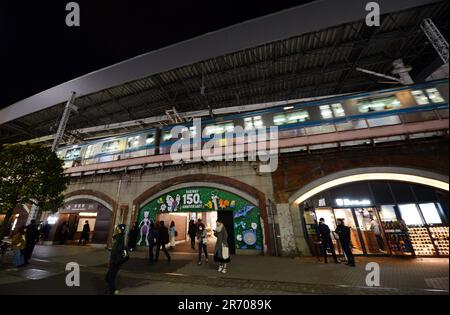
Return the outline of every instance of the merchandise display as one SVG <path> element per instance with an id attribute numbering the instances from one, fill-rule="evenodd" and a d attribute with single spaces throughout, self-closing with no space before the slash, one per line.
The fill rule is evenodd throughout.
<path id="1" fill-rule="evenodd" d="M 449 227 L 445 226 L 433 226 L 429 228 L 430 230 L 431 237 L 438 252 L 438 255 L 444 255 L 448 256 L 449 254 Z"/>
<path id="2" fill-rule="evenodd" d="M 422 226 L 409 226 L 408 231 L 414 251 L 417 256 L 432 256 L 436 255 L 435 247 L 426 227 Z"/>
<path id="3" fill-rule="evenodd" d="M 397 255 L 411 255 L 413 254 L 411 241 L 408 235 L 407 227 L 403 222 L 399 221 L 385 221 L 382 222 L 385 233 L 386 238 L 388 242 L 390 250 L 391 250 L 392 254 Z"/>

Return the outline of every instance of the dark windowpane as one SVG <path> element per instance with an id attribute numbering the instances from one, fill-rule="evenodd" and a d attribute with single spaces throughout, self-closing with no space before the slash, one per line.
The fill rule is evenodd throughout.
<path id="1" fill-rule="evenodd" d="M 399 203 L 415 203 L 415 200 L 409 185 L 408 183 L 396 182 L 390 182 L 390 184 L 396 200 Z"/>
<path id="2" fill-rule="evenodd" d="M 436 200 L 436 196 L 433 188 L 421 185 L 414 185 L 412 186 L 418 200 L 421 201 L 434 201 Z"/>
<path id="3" fill-rule="evenodd" d="M 371 196 L 367 182 L 355 182 L 355 183 L 343 185 L 331 189 L 331 195 L 334 203 L 338 198 L 346 199 L 355 200 L 369 200 L 373 202 Z"/>
<path id="4" fill-rule="evenodd" d="M 370 184 L 375 200 L 376 205 L 377 204 L 390 204 L 394 203 L 394 199 L 393 198 L 387 182 L 383 181 L 371 181 Z"/>

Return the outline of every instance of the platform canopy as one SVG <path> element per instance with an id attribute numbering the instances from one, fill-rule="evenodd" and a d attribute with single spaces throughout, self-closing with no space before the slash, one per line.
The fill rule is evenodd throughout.
<path id="1" fill-rule="evenodd" d="M 80 129 L 128 121 L 138 121 L 147 117 L 162 115 L 173 108 L 179 113 L 200 110 L 213 110 L 219 108 L 370 90 L 393 87 L 382 79 L 357 71 L 357 67 L 391 75 L 393 61 L 401 57 L 407 65 L 412 66 L 412 78 L 417 81 L 423 80 L 433 69 L 430 65 L 440 66 L 439 57 L 420 29 L 420 22 L 430 17 L 447 38 L 449 9 L 448 1 L 424 0 L 378 0 L 382 14 L 380 27 L 368 27 L 365 22 L 367 1 L 355 0 L 323 0 L 313 2 L 232 26 L 129 59 L 64 83 L 8 106 L 0 110 L 0 143 L 11 143 L 54 134 L 65 103 L 73 90 L 77 95 L 75 103 L 79 111 L 71 116 L 67 125 L 68 134 Z M 136 124 L 134 128 L 150 127 L 153 123 L 144 122 Z M 78 133 L 78 138 L 89 137 L 94 135 Z"/>

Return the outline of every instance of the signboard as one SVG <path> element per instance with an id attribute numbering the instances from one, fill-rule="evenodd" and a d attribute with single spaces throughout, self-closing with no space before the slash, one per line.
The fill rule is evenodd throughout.
<path id="1" fill-rule="evenodd" d="M 230 192 L 216 188 L 206 187 L 193 187 L 175 190 L 159 196 L 148 203 L 140 209 L 138 219 L 141 229 L 141 236 L 146 230 L 151 219 L 154 223 L 158 213 L 200 212 L 217 211 L 233 211 L 233 218 L 234 232 L 236 248 L 241 249 L 254 249 L 263 250 L 262 230 L 260 222 L 260 211 L 257 206 L 245 199 Z"/>

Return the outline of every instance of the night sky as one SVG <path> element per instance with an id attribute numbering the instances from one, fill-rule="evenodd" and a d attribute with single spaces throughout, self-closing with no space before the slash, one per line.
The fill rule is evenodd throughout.
<path id="1" fill-rule="evenodd" d="M 0 95 L 0 108 L 10 105 L 15 102 L 51 87 L 87 73 L 146 52 L 247 20 L 275 12 L 311 1 L 289 0 L 202 0 L 166 1 L 154 0 L 144 1 L 80 0 L 81 26 L 68 28 L 65 23 L 66 12 L 65 7 L 69 1 L 42 0 L 32 1 L 2 0 L 0 4 L 0 63 L 2 87 Z"/>

